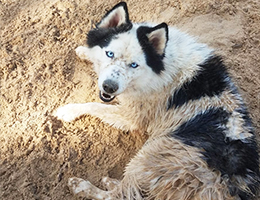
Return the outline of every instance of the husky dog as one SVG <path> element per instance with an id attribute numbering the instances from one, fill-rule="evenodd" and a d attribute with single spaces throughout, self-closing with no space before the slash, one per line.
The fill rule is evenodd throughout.
<path id="1" fill-rule="evenodd" d="M 60 120 L 71 121 L 84 114 L 90 114 L 119 129 L 126 130 L 139 130 L 147 133 L 149 138 L 142 148 L 126 167 L 123 180 L 118 181 L 107 178 L 102 179 L 108 190 L 101 190 L 83 179 L 74 177 L 69 179 L 69 185 L 74 193 L 91 199 L 104 200 L 124 199 L 133 200 L 147 199 L 168 200 L 247 200 L 256 198 L 260 178 L 259 167 L 259 158 L 256 141 L 250 118 L 241 97 L 228 74 L 220 57 L 214 54 L 214 51 L 204 44 L 198 43 L 191 37 L 163 23 L 156 25 L 145 23 L 132 23 L 129 18 L 126 2 L 121 2 L 108 11 L 99 23 L 87 34 L 87 47 L 80 46 L 76 50 L 76 54 L 82 59 L 87 59 L 93 62 L 95 71 L 98 76 L 98 84 L 100 91 L 100 98 L 105 102 L 110 102 L 116 97 L 118 101 L 116 105 L 97 103 L 69 104 L 59 108 L 56 115 Z"/>

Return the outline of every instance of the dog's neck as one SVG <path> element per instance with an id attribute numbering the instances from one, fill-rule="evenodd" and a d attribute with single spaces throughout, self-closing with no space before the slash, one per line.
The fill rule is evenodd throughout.
<path id="1" fill-rule="evenodd" d="M 167 113 L 167 103 L 169 96 L 171 86 L 165 88 L 159 93 L 156 91 L 137 96 L 128 94 L 122 94 L 117 97 L 119 103 L 120 109 L 123 109 L 127 119 L 133 124 L 133 129 L 137 129 L 146 132 L 150 135 L 152 131 L 150 130 L 153 129 L 158 128 L 158 130 L 164 127 L 160 127 L 161 122 L 157 120 L 160 119 Z"/>

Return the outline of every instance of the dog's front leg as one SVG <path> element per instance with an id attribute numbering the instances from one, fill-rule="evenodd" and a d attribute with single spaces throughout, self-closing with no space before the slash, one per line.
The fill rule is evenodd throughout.
<path id="1" fill-rule="evenodd" d="M 65 121 L 68 122 L 72 121 L 81 116 L 87 114 L 100 118 L 103 121 L 117 128 L 123 129 L 125 130 L 129 130 L 129 121 L 125 120 L 120 111 L 122 109 L 119 109 L 117 105 L 110 105 L 99 103 L 93 102 L 89 102 L 91 103 L 75 104 L 68 104 L 59 108 L 58 109 L 55 115 L 56 116 L 60 119 Z"/>

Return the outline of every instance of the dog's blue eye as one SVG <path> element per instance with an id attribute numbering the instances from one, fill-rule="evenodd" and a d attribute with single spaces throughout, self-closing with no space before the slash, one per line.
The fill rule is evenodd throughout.
<path id="1" fill-rule="evenodd" d="M 112 58 L 114 57 L 114 53 L 110 51 L 106 51 L 106 53 L 107 57 Z"/>
<path id="2" fill-rule="evenodd" d="M 137 68 L 139 65 L 136 63 L 134 62 L 129 65 L 133 68 Z"/>

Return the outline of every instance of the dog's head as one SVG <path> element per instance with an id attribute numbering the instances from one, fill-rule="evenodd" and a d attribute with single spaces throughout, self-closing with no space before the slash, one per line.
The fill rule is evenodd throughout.
<path id="1" fill-rule="evenodd" d="M 158 86 L 158 82 L 154 80 L 161 76 L 162 71 L 164 71 L 164 67 L 163 58 L 168 39 L 168 28 L 167 24 L 163 23 L 156 26 L 148 26 L 130 23 L 126 2 L 121 2 L 108 11 L 99 23 L 88 34 L 87 38 L 88 50 L 88 57 L 94 64 L 94 68 L 98 76 L 98 84 L 100 91 L 100 98 L 104 101 L 109 102 L 116 96 L 124 92 L 132 93 L 133 92 L 138 92 L 140 93 L 149 92 Z"/>

